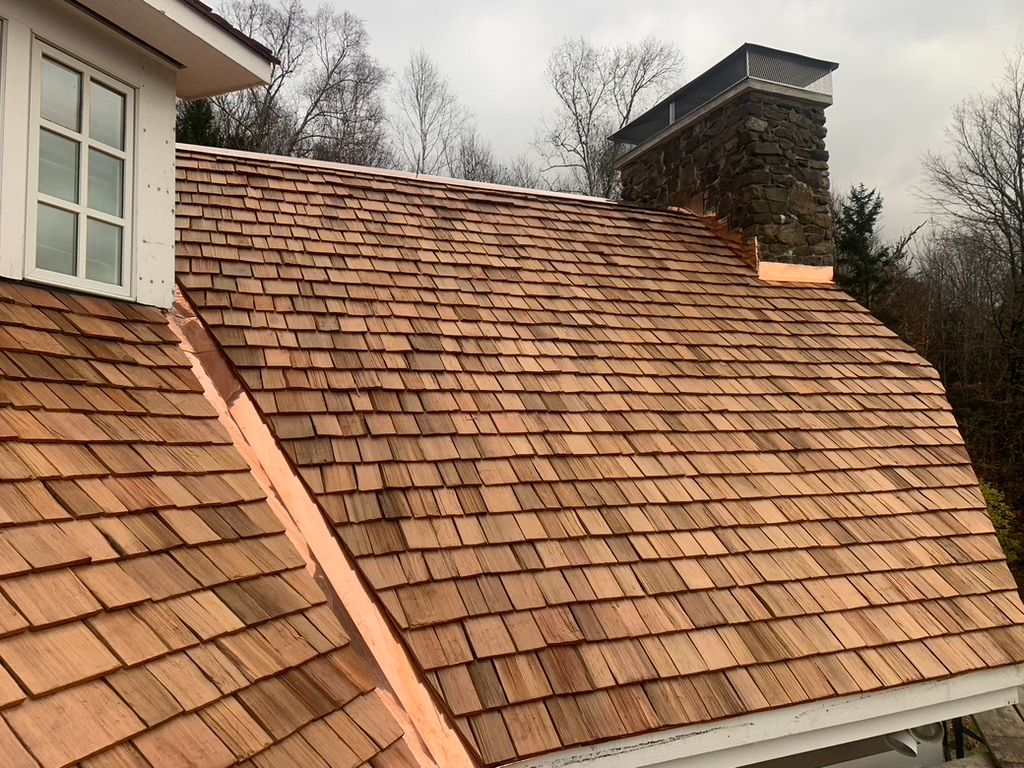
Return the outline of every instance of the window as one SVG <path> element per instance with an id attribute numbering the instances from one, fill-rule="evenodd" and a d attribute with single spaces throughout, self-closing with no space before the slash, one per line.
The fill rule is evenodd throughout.
<path id="1" fill-rule="evenodd" d="M 29 247 L 27 276 L 33 279 L 120 296 L 129 294 L 132 261 L 131 218 L 131 181 L 133 93 L 130 88 L 40 43 L 34 55 L 32 108 L 33 126 L 31 161 L 35 163 L 28 223 Z"/>

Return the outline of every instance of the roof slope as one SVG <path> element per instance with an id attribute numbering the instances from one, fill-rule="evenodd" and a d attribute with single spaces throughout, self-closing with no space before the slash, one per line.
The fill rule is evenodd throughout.
<path id="1" fill-rule="evenodd" d="M 377 693 L 370 670 L 332 614 L 206 399 L 163 316 L 157 310 L 0 282 L 0 753 L 4 767 L 131 766 L 210 768 L 238 764 L 260 768 L 276 766 L 411 766 L 402 733 Z"/>
<path id="2" fill-rule="evenodd" d="M 632 734 L 1024 661 L 1024 617 L 941 385 L 928 365 L 837 288 L 764 284 L 695 216 L 359 170 L 182 149 L 179 153 L 179 276 L 187 291 L 444 702 L 486 764 Z"/>

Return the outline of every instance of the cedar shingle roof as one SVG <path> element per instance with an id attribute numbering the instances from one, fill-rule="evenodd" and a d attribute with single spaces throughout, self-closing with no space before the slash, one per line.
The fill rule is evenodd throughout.
<path id="1" fill-rule="evenodd" d="M 239 155 L 179 150 L 179 277 L 194 303 L 457 724 L 487 765 L 565 747 L 1024 661 L 1023 613 L 948 404 L 933 369 L 837 288 L 765 284 L 696 216 L 605 203 Z"/>
<path id="2" fill-rule="evenodd" d="M 22 768 L 137 766 L 176 768 L 188 766 L 403 766 L 412 765 L 402 731 L 382 703 L 369 668 L 335 618 L 206 399 L 163 315 L 158 310 L 0 282 L 0 764 Z"/>

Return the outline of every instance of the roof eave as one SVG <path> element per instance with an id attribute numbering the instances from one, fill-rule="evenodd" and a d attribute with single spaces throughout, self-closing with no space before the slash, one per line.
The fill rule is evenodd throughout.
<path id="1" fill-rule="evenodd" d="M 269 81 L 275 60 L 271 52 L 262 45 L 241 33 L 197 0 L 68 0 L 178 65 L 177 84 L 177 97 L 188 100 L 212 96 L 257 86 Z"/>
<path id="2" fill-rule="evenodd" d="M 562 751 L 514 763 L 515 768 L 641 768 L 671 764 L 672 768 L 733 768 L 889 734 L 1017 703 L 1019 695 L 1018 687 L 1024 682 L 1024 665 L 1013 665 L 936 680 L 775 709 L 715 722 L 699 724 Z"/>

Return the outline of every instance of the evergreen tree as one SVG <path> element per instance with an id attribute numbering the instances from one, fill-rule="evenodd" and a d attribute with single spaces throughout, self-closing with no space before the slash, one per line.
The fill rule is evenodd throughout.
<path id="1" fill-rule="evenodd" d="M 891 286 L 889 253 L 879 248 L 876 228 L 883 204 L 882 196 L 874 189 L 868 190 L 864 184 L 851 187 L 847 195 L 839 199 L 835 208 L 836 271 L 838 284 L 861 304 L 870 309 Z"/>
<path id="2" fill-rule="evenodd" d="M 851 187 L 847 195 L 833 201 L 833 213 L 836 249 L 836 278 L 839 285 L 861 304 L 881 317 L 883 305 L 893 289 L 897 278 L 903 271 L 907 246 L 920 227 L 894 243 L 882 244 L 877 228 L 884 201 L 876 189 L 868 189 L 863 183 Z"/>
<path id="3" fill-rule="evenodd" d="M 206 98 L 194 101 L 179 103 L 176 118 L 176 140 L 181 143 L 211 146 L 222 146 L 220 133 L 214 115 L 212 104 Z"/>

